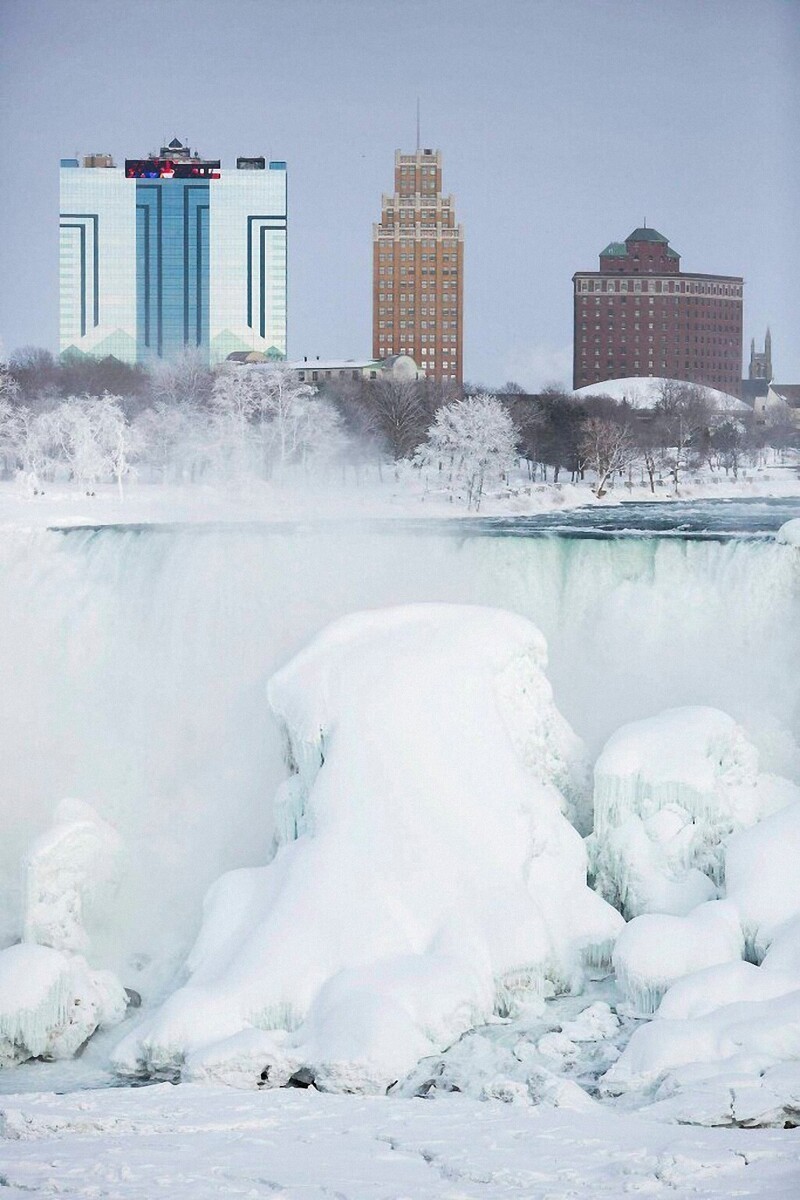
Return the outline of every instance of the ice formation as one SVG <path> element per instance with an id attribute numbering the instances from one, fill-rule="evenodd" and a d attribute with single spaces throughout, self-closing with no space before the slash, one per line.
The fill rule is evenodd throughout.
<path id="1" fill-rule="evenodd" d="M 780 527 L 776 536 L 779 542 L 800 548 L 800 518 L 796 518 L 787 522 Z"/>
<path id="2" fill-rule="evenodd" d="M 633 1091 L 649 1095 L 651 1114 L 674 1121 L 714 1124 L 800 1124 L 800 890 L 797 882 L 798 828 L 800 805 L 794 803 L 758 825 L 734 836 L 728 847 L 729 905 L 746 932 L 749 953 L 763 959 L 760 966 L 748 961 L 731 961 L 690 972 L 670 985 L 651 1022 L 636 1031 L 621 1056 L 604 1077 L 604 1088 L 612 1092 Z M 636 918 L 619 938 L 616 954 L 624 950 L 623 937 L 651 918 Z"/>
<path id="3" fill-rule="evenodd" d="M 57 808 L 53 826 L 35 841 L 23 860 L 24 885 L 21 942 L 0 951 L 0 1066 L 36 1057 L 55 1059 L 70 1058 L 99 1027 L 114 1025 L 125 1014 L 128 999 L 125 990 L 111 971 L 93 970 L 82 955 L 89 950 L 89 939 L 83 923 L 85 898 L 111 877 L 119 842 L 115 831 L 86 804 L 76 800 L 64 800 Z"/>
<path id="4" fill-rule="evenodd" d="M 738 913 L 731 901 L 723 900 L 701 904 L 685 917 L 665 914 L 645 914 L 628 922 L 614 946 L 613 963 L 619 987 L 626 999 L 629 1011 L 635 1016 L 648 1016 L 653 1014 L 672 983 L 693 972 L 712 965 L 741 960 L 744 946 Z"/>
<path id="5" fill-rule="evenodd" d="M 800 914 L 800 801 L 788 805 L 758 824 L 735 835 L 726 846 L 725 863 L 727 893 L 737 906 L 745 935 L 748 957 L 760 962 L 780 928 Z"/>
<path id="6" fill-rule="evenodd" d="M 82 957 L 67 954 L 46 946 L 20 943 L 0 951 L 0 1066 L 7 1066 L 31 1058 L 58 1059 L 71 1057 L 99 1027 L 113 1025 L 121 1019 L 126 1010 L 127 996 L 112 972 L 92 971 Z"/>
<path id="7" fill-rule="evenodd" d="M 36 840 L 23 860 L 24 882 L 24 909 L 23 940 L 69 952 L 85 953 L 90 941 L 84 925 L 84 907 L 87 899 L 111 879 L 119 846 L 119 837 L 108 823 L 100 819 L 92 807 L 78 800 L 66 799 L 57 807 L 53 826 Z"/>
<path id="8" fill-rule="evenodd" d="M 498 1010 L 505 1013 L 531 994 L 580 987 L 583 962 L 606 962 L 623 920 L 587 885 L 584 841 L 564 814 L 578 810 L 584 769 L 577 739 L 556 709 L 545 673 L 545 639 L 528 621 L 498 610 L 445 605 L 422 605 L 357 614 L 334 623 L 271 680 L 269 701 L 285 732 L 292 775 L 277 800 L 275 856 L 267 866 L 223 875 L 207 896 L 201 931 L 187 963 L 189 980 L 120 1044 L 114 1057 L 119 1069 L 129 1072 L 183 1070 L 193 1078 L 248 1078 L 271 1085 L 292 1078 L 330 1090 L 379 1090 Z"/>
<path id="9" fill-rule="evenodd" d="M 759 754 L 735 720 L 721 711 L 703 706 L 671 709 L 658 716 L 624 726 L 609 739 L 595 765 L 594 830 L 589 842 L 592 871 L 599 891 L 628 917 L 657 912 L 685 915 L 700 903 L 714 899 L 723 880 L 724 841 L 735 831 L 751 825 L 765 815 L 800 797 L 800 791 L 787 780 L 759 773 Z"/>

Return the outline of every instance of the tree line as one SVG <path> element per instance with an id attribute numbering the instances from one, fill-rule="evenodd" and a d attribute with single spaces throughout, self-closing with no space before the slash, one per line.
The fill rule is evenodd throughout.
<path id="1" fill-rule="evenodd" d="M 28 348 L 0 366 L 0 467 L 5 478 L 16 477 L 35 494 L 56 480 L 72 480 L 89 495 L 100 481 L 114 481 L 122 494 L 125 480 L 135 475 L 148 482 L 236 481 L 250 477 L 271 480 L 333 469 L 358 472 L 393 467 L 398 477 L 416 475 L 426 489 L 443 493 L 477 511 L 487 489 L 502 489 L 521 474 L 530 483 L 590 480 L 596 495 L 603 496 L 617 478 L 647 482 L 651 491 L 667 481 L 676 493 L 686 475 L 702 466 L 737 477 L 744 464 L 762 461 L 768 447 L 780 450 L 797 443 L 797 430 L 777 424 L 757 426 L 751 412 L 719 412 L 711 405 L 704 388 L 662 380 L 654 403 L 647 410 L 605 397 L 579 398 L 553 387 L 531 396 L 512 383 L 500 389 L 456 388 L 426 380 L 407 382 L 326 380 L 317 390 L 284 369 L 257 370 L 232 365 L 210 370 L 195 353 L 145 369 L 112 359 L 59 361 L 45 351 Z"/>

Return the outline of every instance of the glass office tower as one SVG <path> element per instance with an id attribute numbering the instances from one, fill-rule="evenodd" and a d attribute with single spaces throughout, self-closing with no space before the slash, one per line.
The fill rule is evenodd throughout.
<path id="1" fill-rule="evenodd" d="M 128 363 L 174 358 L 187 349 L 197 349 L 212 363 L 225 359 L 231 351 L 258 350 L 277 360 L 286 356 L 287 215 L 285 162 L 268 162 L 263 158 L 237 158 L 236 170 L 222 170 L 219 161 L 202 159 L 176 139 L 154 156 L 126 160 L 124 169 L 116 167 L 108 154 L 61 160 L 60 299 L 61 354 L 112 355 Z"/>

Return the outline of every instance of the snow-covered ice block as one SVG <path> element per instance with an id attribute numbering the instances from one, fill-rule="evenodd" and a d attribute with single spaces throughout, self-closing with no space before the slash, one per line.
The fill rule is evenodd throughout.
<path id="1" fill-rule="evenodd" d="M 763 958 L 777 932 L 789 921 L 800 916 L 800 803 L 793 803 L 731 838 L 726 848 L 725 865 L 727 894 L 737 906 L 745 935 L 748 956 L 759 962 Z"/>
<path id="2" fill-rule="evenodd" d="M 91 970 L 83 958 L 67 955 L 49 947 L 30 944 L 17 944 L 0 951 L 0 1066 L 6 1066 L 33 1058 L 62 1059 L 71 1057 L 100 1026 L 112 1026 L 124 1016 L 127 1000 L 125 991 L 111 972 Z"/>
<path id="3" fill-rule="evenodd" d="M 800 988 L 768 1000 L 732 1003 L 699 1017 L 686 1019 L 656 1019 L 636 1030 L 624 1051 L 603 1077 L 602 1089 L 612 1095 L 634 1090 L 656 1092 L 655 1099 L 677 1097 L 674 1103 L 653 1114 L 676 1120 L 688 1119 L 711 1124 L 737 1123 L 732 1090 L 760 1088 L 775 1068 L 774 1081 L 782 1080 L 783 1096 L 778 1095 L 778 1082 L 773 1083 L 773 1096 L 761 1097 L 755 1105 L 748 1100 L 749 1115 L 742 1114 L 739 1123 L 784 1123 L 768 1113 L 785 1103 L 792 1110 L 797 1102 L 797 1076 L 793 1070 L 777 1071 L 780 1066 L 800 1062 Z"/>
<path id="4" fill-rule="evenodd" d="M 800 989 L 800 971 L 774 969 L 766 970 L 747 962 L 739 961 L 709 967 L 686 976 L 673 984 L 665 994 L 656 1013 L 656 1019 L 695 1019 L 734 1003 L 770 1000 Z"/>
<path id="5" fill-rule="evenodd" d="M 586 767 L 579 742 L 556 708 L 547 678 L 545 640 L 530 622 L 499 610 L 443 605 L 421 605 L 354 615 L 336 622 L 272 679 L 268 695 L 285 735 L 292 777 L 280 792 L 276 852 L 268 866 L 224 875 L 207 895 L 201 932 L 187 962 L 189 981 L 117 1048 L 116 1063 L 128 1072 L 181 1070 L 222 1072 L 223 1041 L 242 1059 L 242 1030 L 276 1031 L 275 1040 L 257 1043 L 273 1062 L 306 1067 L 319 1087 L 373 1091 L 406 1074 L 420 1058 L 437 1053 L 470 1028 L 538 993 L 581 987 L 583 962 L 607 962 L 622 918 L 586 885 L 586 846 L 567 816 L 577 817 Z"/>
<path id="6" fill-rule="evenodd" d="M 114 829 L 99 817 L 91 806 L 79 800 L 68 799 L 61 802 L 56 811 L 53 825 L 32 844 L 23 861 L 24 885 L 24 909 L 23 940 L 70 952 L 86 954 L 89 941 L 84 925 L 84 901 L 113 875 L 114 862 L 119 848 L 119 839 Z"/>
<path id="7" fill-rule="evenodd" d="M 599 891 L 629 918 L 649 911 L 684 915 L 699 903 L 715 898 L 723 881 L 723 842 L 735 831 L 751 825 L 769 813 L 800 798 L 800 790 L 789 781 L 759 773 L 758 752 L 732 717 L 708 706 L 671 709 L 658 716 L 624 726 L 608 740 L 595 765 L 594 830 L 589 841 L 592 871 Z"/>
<path id="8" fill-rule="evenodd" d="M 783 524 L 778 531 L 776 537 L 779 542 L 800 548 L 800 518 L 795 518 Z"/>
<path id="9" fill-rule="evenodd" d="M 644 914 L 627 924 L 617 940 L 613 954 L 613 961 L 618 983 L 632 1015 L 649 1017 L 656 1011 L 666 991 L 679 979 L 702 968 L 742 959 L 744 944 L 737 909 L 730 900 L 703 903 L 685 917 L 662 914 Z"/>

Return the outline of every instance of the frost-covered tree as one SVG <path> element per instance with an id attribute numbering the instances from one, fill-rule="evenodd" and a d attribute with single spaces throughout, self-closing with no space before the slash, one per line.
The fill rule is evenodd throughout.
<path id="1" fill-rule="evenodd" d="M 677 493 L 682 475 L 696 460 L 707 436 L 712 416 L 711 406 L 704 388 L 671 380 L 664 380 L 660 386 L 660 393 L 654 408 L 654 415 L 661 443 L 665 463 L 671 474 Z"/>
<path id="2" fill-rule="evenodd" d="M 595 494 L 599 499 L 606 494 L 606 484 L 613 475 L 628 466 L 637 456 L 636 446 L 628 424 L 617 419 L 601 416 L 589 416 L 584 423 L 580 445 L 580 451 L 583 462 L 596 474 Z"/>
<path id="3" fill-rule="evenodd" d="M 465 491 L 468 509 L 478 511 L 484 490 L 488 484 L 499 483 L 514 465 L 516 458 L 516 429 L 506 409 L 493 395 L 477 394 L 445 406 L 439 410 L 428 432 L 427 441 L 415 457 L 418 463 L 447 471 L 447 482 L 451 491 Z"/>
<path id="4" fill-rule="evenodd" d="M 137 427 L 128 423 L 123 410 L 121 397 L 106 393 L 90 406 L 89 415 L 104 465 L 116 482 L 120 498 L 123 498 L 123 480 L 134 473 L 133 462 L 143 448 L 143 440 Z"/>

